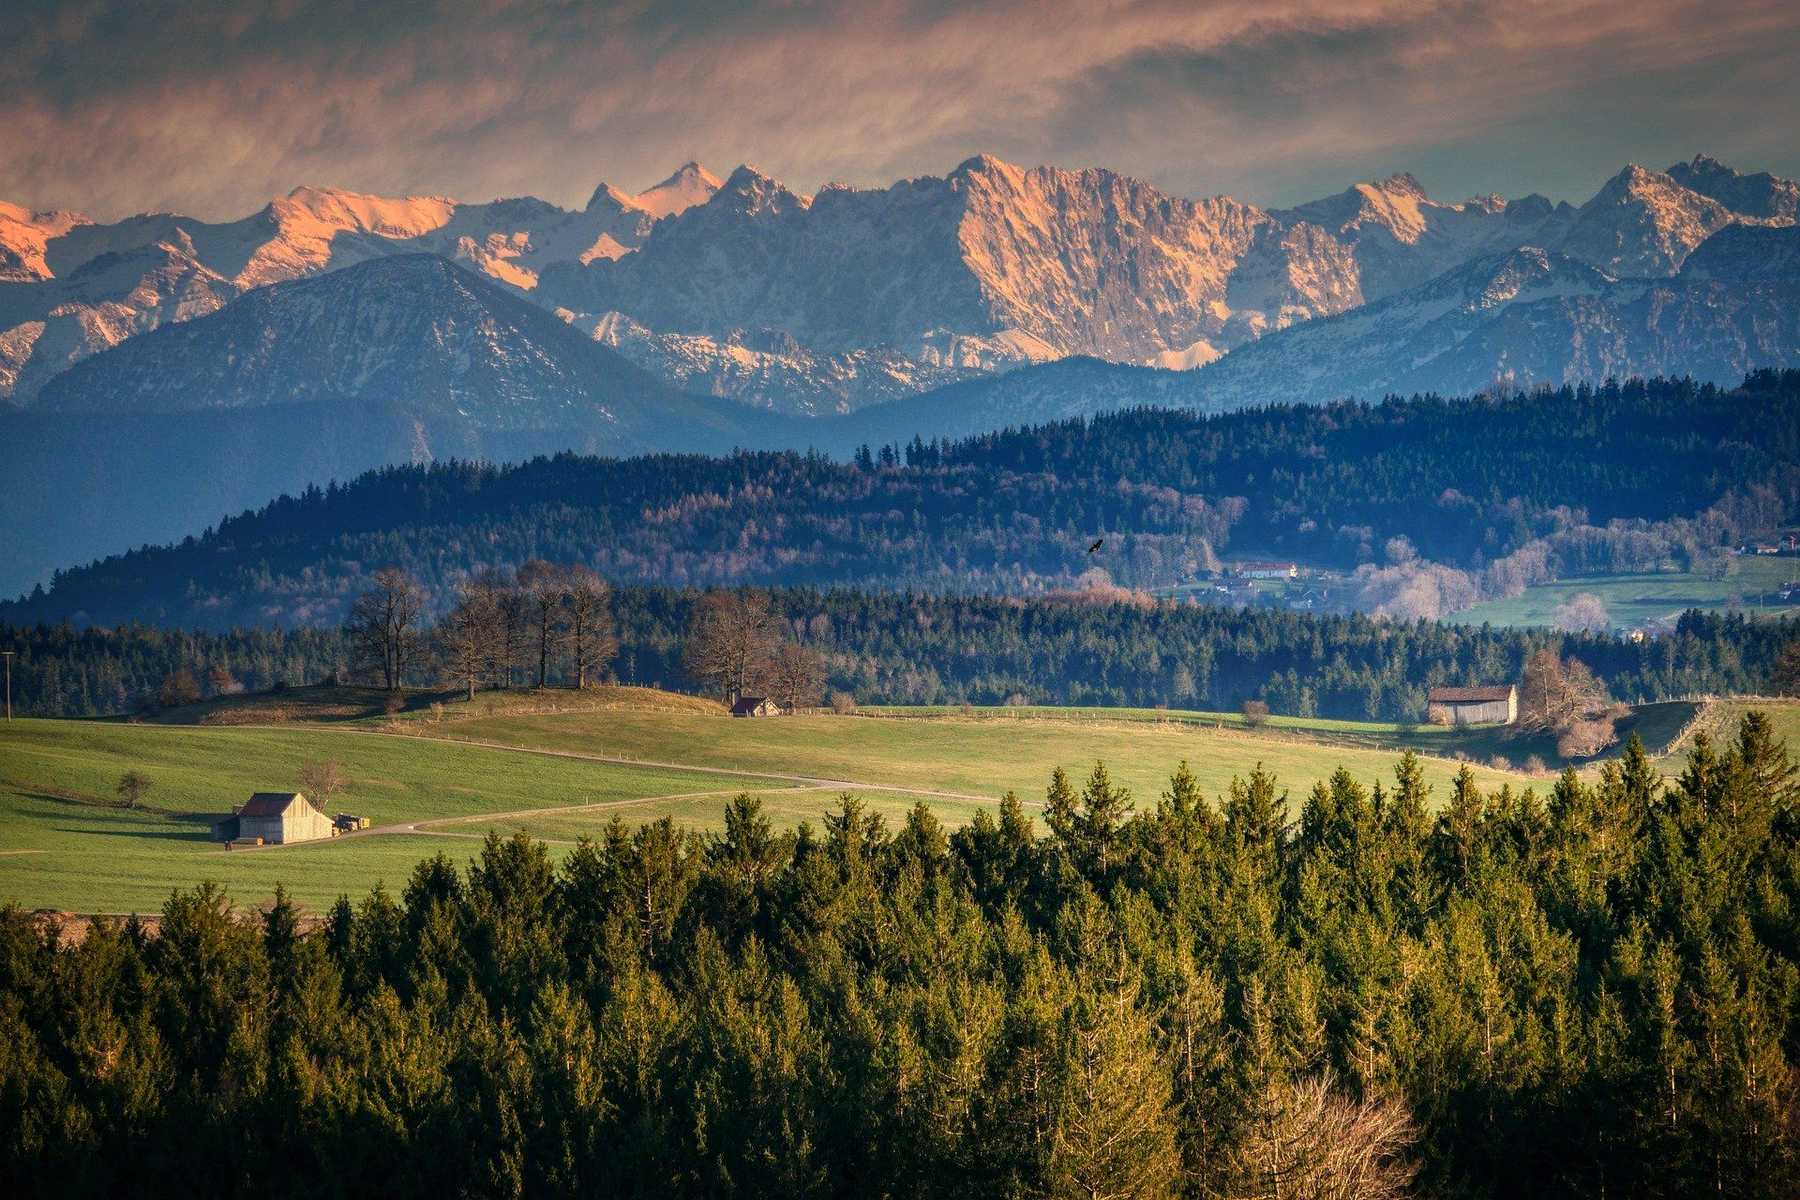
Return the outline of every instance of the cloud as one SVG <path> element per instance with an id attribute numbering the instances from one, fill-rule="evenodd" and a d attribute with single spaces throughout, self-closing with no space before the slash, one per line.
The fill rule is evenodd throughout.
<path id="1" fill-rule="evenodd" d="M 513 0 L 199 0 L 181 5 L 125 0 L 24 0 L 10 25 L 22 31 L 0 62 L 0 196 L 39 206 L 75 206 L 102 216 L 165 208 L 219 218 L 237 216 L 302 182 L 481 199 L 527 192 L 578 205 L 602 179 L 636 190 L 691 156 L 724 170 L 747 158 L 805 191 L 831 178 L 869 185 L 947 168 L 978 150 L 1028 162 L 1115 166 L 1190 195 L 1221 191 L 1277 204 L 1341 187 L 1347 180 L 1411 166 L 1440 194 L 1523 185 L 1579 198 L 1629 157 L 1659 165 L 1704 149 L 1752 167 L 1800 174 L 1800 100 L 1781 81 L 1800 55 L 1800 17 L 1780 3 L 1423 3 L 1355 0 L 1343 4 L 1006 0 L 977 4 L 776 0 L 576 4 Z"/>

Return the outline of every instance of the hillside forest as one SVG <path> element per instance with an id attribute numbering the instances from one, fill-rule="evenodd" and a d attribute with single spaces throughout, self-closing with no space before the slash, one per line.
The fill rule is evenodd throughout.
<path id="1" fill-rule="evenodd" d="M 769 657 L 805 658 L 796 703 L 840 693 L 861 704 L 1060 704 L 1237 710 L 1246 700 L 1261 700 L 1276 714 L 1367 720 L 1424 720 L 1429 687 L 1519 681 L 1532 656 L 1546 650 L 1591 672 L 1614 701 L 1636 703 L 1706 694 L 1768 693 L 1800 687 L 1800 662 L 1783 673 L 1782 656 L 1797 635 L 1791 622 L 1689 611 L 1664 638 L 1635 643 L 1604 635 L 1204 606 L 1116 592 L 1030 599 L 803 588 L 701 590 L 607 585 L 581 568 L 538 562 L 517 573 L 490 573 L 440 599 L 408 577 L 413 617 L 393 635 L 403 643 L 395 685 L 446 689 L 574 685 L 580 658 L 587 682 L 612 681 L 724 696 L 748 688 L 776 690 L 767 675 L 723 676 L 695 660 L 692 649 L 704 612 L 723 606 L 754 613 Z M 79 628 L 63 624 L 0 628 L 0 641 L 17 650 L 13 665 L 14 706 L 25 716 L 92 716 L 174 706 L 207 697 L 340 680 L 388 685 L 386 650 L 367 645 L 367 626 L 178 631 L 136 625 Z M 563 587 L 571 571 L 604 598 L 586 618 L 587 638 L 578 652 Z M 458 600 L 472 596 L 507 613 L 504 630 L 457 628 Z"/>
<path id="2" fill-rule="evenodd" d="M 1143 409 L 948 442 L 860 448 L 849 462 L 796 452 L 610 459 L 561 455 L 504 467 L 464 462 L 389 468 L 281 498 L 193 537 L 57 572 L 47 588 L 0 606 L 0 621 L 117 624 L 133 620 L 172 628 L 337 625 L 378 567 L 400 567 L 443 604 L 461 580 L 536 559 L 580 564 L 616 584 L 706 587 L 745 584 L 1036 595 L 1089 587 L 1172 588 L 1215 577 L 1224 555 L 1276 555 L 1340 572 L 1356 608 L 1401 619 L 1436 618 L 1552 580 L 1588 574 L 1723 570 L 1730 547 L 1780 529 L 1800 510 L 1800 372 L 1765 371 L 1730 389 L 1683 380 L 1628 381 L 1452 400 L 1429 396 L 1367 404 L 1264 408 L 1216 416 Z"/>

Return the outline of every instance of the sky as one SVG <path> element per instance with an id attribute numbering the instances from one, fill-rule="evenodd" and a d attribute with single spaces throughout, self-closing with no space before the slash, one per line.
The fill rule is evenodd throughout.
<path id="1" fill-rule="evenodd" d="M 0 60 L 0 200 L 111 219 L 145 210 L 234 219 L 301 184 L 478 200 L 529 194 L 578 208 L 602 180 L 636 192 L 693 158 L 721 174 L 746 161 L 804 192 L 830 180 L 871 187 L 948 169 L 981 151 L 1027 165 L 1108 166 L 1188 197 L 1224 193 L 1268 206 L 1288 205 L 1408 169 L 1438 198 L 1533 192 L 1579 202 L 1630 160 L 1658 169 L 1703 151 L 1740 168 L 1800 177 L 1800 7 L 1789 0 L 1512 2 L 1405 0 L 1175 2 L 716 0 L 11 0 Z"/>

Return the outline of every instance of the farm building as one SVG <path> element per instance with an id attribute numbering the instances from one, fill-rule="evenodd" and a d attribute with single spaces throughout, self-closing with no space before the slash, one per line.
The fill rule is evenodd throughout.
<path id="1" fill-rule="evenodd" d="M 730 711 L 733 717 L 761 717 L 781 715 L 783 708 L 771 698 L 756 696 L 743 696 L 733 703 Z"/>
<path id="2" fill-rule="evenodd" d="M 1509 724 L 1517 719 L 1518 711 L 1517 687 L 1510 685 L 1471 687 L 1434 687 L 1428 692 L 1428 712 L 1434 721 L 1445 724 L 1466 725 L 1490 723 Z"/>
<path id="3" fill-rule="evenodd" d="M 236 813 L 237 837 L 241 839 L 261 838 L 266 844 L 281 844 L 327 838 L 334 835 L 333 819 L 316 809 L 301 793 L 256 793 Z"/>
<path id="4" fill-rule="evenodd" d="M 1298 563 L 1287 562 L 1250 561 L 1236 564 L 1235 569 L 1240 576 L 1249 579 L 1293 579 L 1299 577 Z"/>

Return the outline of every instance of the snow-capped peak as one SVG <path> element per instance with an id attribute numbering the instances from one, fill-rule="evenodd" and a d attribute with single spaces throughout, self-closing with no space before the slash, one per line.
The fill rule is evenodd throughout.
<path id="1" fill-rule="evenodd" d="M 1791 223 L 1800 217 L 1800 184 L 1765 172 L 1744 174 L 1707 155 L 1698 154 L 1690 162 L 1673 164 L 1666 175 L 1682 186 L 1719 202 L 1741 216 L 1777 224 Z"/>
<path id="2" fill-rule="evenodd" d="M 278 222 L 298 233 L 313 233 L 321 226 L 334 230 L 352 230 L 390 237 L 415 237 L 444 226 L 456 210 L 457 202 L 446 197 L 426 196 L 386 197 L 333 188 L 307 185 L 293 189 L 287 196 L 271 203 L 270 212 Z"/>
<path id="3" fill-rule="evenodd" d="M 90 219 L 81 214 L 63 211 L 35 212 L 19 205 L 0 201 L 0 282 L 34 282 L 51 278 L 53 273 L 44 258 L 48 242 L 76 227 L 93 224 Z"/>
<path id="4" fill-rule="evenodd" d="M 808 207 L 808 199 L 790 190 L 778 180 L 749 164 L 742 164 L 734 170 L 718 188 L 708 205 L 723 204 L 732 210 L 751 215 L 767 212 L 779 214 Z"/>
<path id="5" fill-rule="evenodd" d="M 722 186 L 721 181 L 698 162 L 686 162 L 667 178 L 634 198 L 636 206 L 658 218 L 678 213 L 710 199 Z"/>

